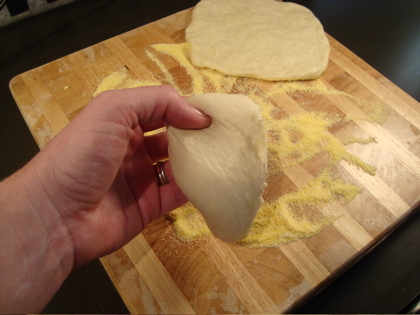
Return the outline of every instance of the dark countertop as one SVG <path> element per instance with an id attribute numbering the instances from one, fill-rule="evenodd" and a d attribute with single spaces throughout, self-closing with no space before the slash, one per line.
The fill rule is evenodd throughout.
<path id="1" fill-rule="evenodd" d="M 136 0 L 103 1 L 85 0 L 69 4 L 0 29 L 0 103 L 0 178 L 6 177 L 18 169 L 39 151 L 9 91 L 9 81 L 16 75 L 155 20 L 193 6 L 198 1 L 188 0 L 157 0 L 145 2 Z M 323 24 L 326 31 L 414 98 L 420 101 L 420 0 L 393 1 L 389 0 L 324 0 L 320 1 L 302 0 L 297 2 L 310 8 Z M 406 313 L 420 302 L 420 252 L 419 248 L 420 232 L 420 215 L 418 210 L 387 238 L 322 292 L 296 312 L 301 313 Z M 98 259 L 74 272 L 43 312 L 47 313 L 124 313 L 128 312 L 100 263 Z"/>

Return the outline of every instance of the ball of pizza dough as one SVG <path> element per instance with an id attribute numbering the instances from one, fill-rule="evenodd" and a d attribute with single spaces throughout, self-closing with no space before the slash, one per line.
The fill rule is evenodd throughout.
<path id="1" fill-rule="evenodd" d="M 180 129 L 168 126 L 169 152 L 169 158 L 174 178 L 183 193 L 202 214 L 209 228 L 215 236 L 225 241 L 231 242 L 241 240 L 247 236 L 262 201 L 262 196 L 265 186 L 267 166 L 267 147 L 266 134 L 259 106 L 246 96 L 242 95 L 209 93 L 195 96 L 186 99 L 189 103 L 205 112 L 212 120 L 211 125 L 205 129 L 195 130 Z"/>

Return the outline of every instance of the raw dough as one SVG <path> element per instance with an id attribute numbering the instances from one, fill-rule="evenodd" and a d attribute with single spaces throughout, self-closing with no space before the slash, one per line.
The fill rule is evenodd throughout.
<path id="1" fill-rule="evenodd" d="M 246 96 L 230 94 L 214 94 L 198 95 L 188 98 L 188 102 L 208 114 L 212 119 L 211 125 L 207 128 L 200 130 L 190 130 L 168 127 L 169 149 L 169 158 L 174 178 L 181 190 L 191 202 L 203 215 L 209 228 L 215 236 L 225 241 L 237 241 L 245 238 L 248 234 L 253 221 L 262 202 L 262 194 L 264 190 L 267 166 L 267 149 L 266 134 L 259 106 Z"/>
<path id="2" fill-rule="evenodd" d="M 311 11 L 304 7 L 293 3 L 287 3 L 270 0 L 201 0 L 193 10 L 192 21 L 186 30 L 186 41 L 191 45 L 191 62 L 197 66 L 212 68 L 226 74 L 259 78 L 269 80 L 289 80 L 312 79 L 320 77 L 327 67 L 330 48 L 329 43 L 321 24 Z"/>

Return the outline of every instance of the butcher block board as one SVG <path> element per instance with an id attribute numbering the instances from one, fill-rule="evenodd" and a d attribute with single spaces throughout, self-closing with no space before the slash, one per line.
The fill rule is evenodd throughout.
<path id="1" fill-rule="evenodd" d="M 344 176 L 362 188 L 362 192 L 347 204 L 336 204 L 341 214 L 339 219 L 315 236 L 299 240 L 273 248 L 249 248 L 236 244 L 225 243 L 211 236 L 195 243 L 182 242 L 175 236 L 171 223 L 163 218 L 153 223 L 140 235 L 122 249 L 100 259 L 131 313 L 275 313 L 290 312 L 308 298 L 320 290 L 371 249 L 414 211 L 420 201 L 420 105 L 416 101 L 331 37 L 327 37 L 332 45 L 328 69 L 318 81 L 331 90 L 347 93 L 345 98 L 338 93 L 318 96 L 303 92 L 284 96 L 274 104 L 288 115 L 303 111 L 308 102 L 323 104 L 323 111 L 331 111 L 350 116 L 364 116 L 363 106 L 357 106 L 355 99 L 379 103 L 387 109 L 387 119 L 381 124 L 361 119 L 352 120 L 330 131 L 336 136 L 375 137 L 375 142 L 366 146 L 356 145 L 348 147 L 356 156 L 377 167 L 376 175 L 372 176 L 343 162 L 338 166 Z M 155 43 L 185 43 L 185 29 L 191 18 L 191 8 L 97 44 L 17 76 L 9 84 L 19 108 L 36 141 L 41 148 L 90 102 L 100 82 L 112 72 L 122 70 L 128 72 L 132 78 L 163 77 L 162 70 L 148 58 L 145 50 Z M 315 175 L 319 164 L 316 160 L 311 163 L 286 169 L 277 180 L 271 181 L 268 188 L 272 190 L 288 191 L 301 185 Z M 179 64 L 169 58 L 161 58 L 163 63 L 179 85 L 187 86 L 191 80 Z M 257 86 L 271 84 L 254 81 Z"/>

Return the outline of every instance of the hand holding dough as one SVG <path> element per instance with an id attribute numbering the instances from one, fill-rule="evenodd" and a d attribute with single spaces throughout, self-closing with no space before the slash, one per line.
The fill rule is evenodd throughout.
<path id="1" fill-rule="evenodd" d="M 265 183 L 267 164 L 267 148 L 266 135 L 259 107 L 254 102 L 244 95 L 227 94 L 203 94 L 187 98 L 188 102 L 203 111 L 212 118 L 212 123 L 208 128 L 197 130 L 178 129 L 172 126 L 168 126 L 169 150 L 169 157 L 174 178 L 181 190 L 192 203 L 203 215 L 209 228 L 215 236 L 225 241 L 237 241 L 247 236 L 257 212 L 262 202 L 262 194 L 265 187 Z"/>

